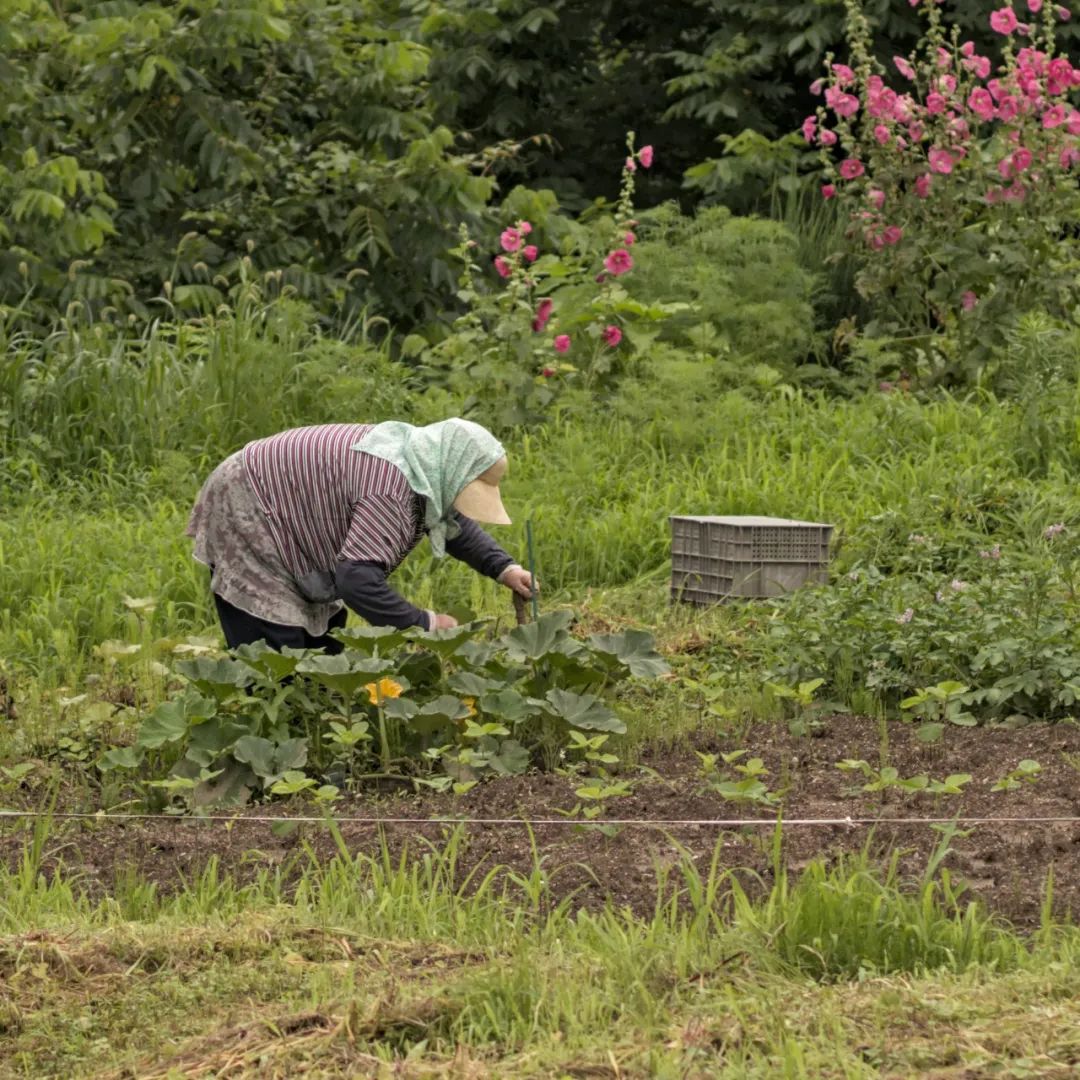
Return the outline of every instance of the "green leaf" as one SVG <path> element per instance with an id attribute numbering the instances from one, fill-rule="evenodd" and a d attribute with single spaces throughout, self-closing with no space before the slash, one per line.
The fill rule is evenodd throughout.
<path id="1" fill-rule="evenodd" d="M 385 656 L 405 641 L 406 637 L 403 631 L 393 627 L 373 626 L 354 626 L 331 631 L 331 636 L 342 642 L 352 651 L 369 656 L 373 655 L 376 651 Z"/>
<path id="2" fill-rule="evenodd" d="M 102 771 L 109 771 L 115 769 L 131 769 L 138 768 L 145 758 L 141 747 L 135 746 L 126 746 L 124 747 L 114 748 L 104 752 L 99 759 L 98 768 Z"/>
<path id="3" fill-rule="evenodd" d="M 249 687 L 255 680 L 255 672 L 246 664 L 236 659 L 199 657 L 195 659 L 178 661 L 175 665 L 176 671 L 191 681 L 202 693 L 212 695 L 220 701 L 224 701 L 233 696 L 237 690 Z"/>
<path id="4" fill-rule="evenodd" d="M 534 699 L 526 697 L 514 689 L 505 689 L 495 692 L 484 694 L 477 702 L 479 710 L 483 715 L 489 715 L 513 724 L 518 723 L 538 714 L 541 710 L 542 704 Z"/>
<path id="5" fill-rule="evenodd" d="M 431 734 L 457 721 L 465 719 L 471 714 L 468 708 L 459 698 L 450 695 L 442 695 L 420 708 L 410 721 L 410 727 L 419 732 L 426 734 Z"/>
<path id="6" fill-rule="evenodd" d="M 488 763 L 493 772 L 503 776 L 514 775 L 520 775 L 527 771 L 531 763 L 531 756 L 528 750 L 519 742 L 513 739 L 503 739 L 499 745 L 497 752 L 489 755 Z"/>
<path id="7" fill-rule="evenodd" d="M 541 659 L 566 642 L 569 637 L 567 629 L 573 620 L 573 613 L 569 611 L 556 611 L 541 616 L 538 620 L 512 629 L 503 638 L 507 654 L 516 662 Z"/>
<path id="8" fill-rule="evenodd" d="M 405 633 L 408 638 L 414 640 L 424 648 L 445 659 L 457 652 L 463 645 L 481 632 L 482 627 L 470 624 L 440 630 L 428 631 L 412 628 Z"/>
<path id="9" fill-rule="evenodd" d="M 594 695 L 577 693 L 560 689 L 553 689 L 547 693 L 546 698 L 552 712 L 573 727 L 586 730 L 599 730 L 623 734 L 626 729 L 625 724 L 605 705 Z"/>
<path id="10" fill-rule="evenodd" d="M 394 665 L 389 659 L 363 656 L 356 653 L 345 652 L 341 654 L 313 656 L 303 660 L 296 666 L 296 673 L 305 676 L 350 700 L 354 698 L 360 688 L 393 670 Z"/>
<path id="11" fill-rule="evenodd" d="M 448 681 L 451 690 L 463 696 L 478 698 L 492 691 L 498 691 L 504 686 L 504 682 L 467 671 L 460 671 L 453 674 Z"/>
<path id="12" fill-rule="evenodd" d="M 262 640 L 251 644 L 240 645 L 235 651 L 236 656 L 258 672 L 274 680 L 281 680 L 293 674 L 297 666 L 308 654 L 308 650 L 285 647 L 280 650 L 273 649 Z"/>
<path id="13" fill-rule="evenodd" d="M 136 742 L 137 746 L 154 750 L 168 743 L 179 741 L 187 734 L 190 727 L 208 720 L 216 714 L 217 704 L 213 699 L 196 694 L 185 694 L 173 700 L 162 702 L 142 724 Z"/>
<path id="14" fill-rule="evenodd" d="M 233 756 L 237 761 L 249 765 L 254 773 L 262 779 L 274 775 L 276 771 L 274 767 L 275 749 L 274 743 L 267 739 L 252 735 L 247 735 L 237 740 L 233 750 Z"/>
<path id="15" fill-rule="evenodd" d="M 594 651 L 613 657 L 634 676 L 644 678 L 654 678 L 669 673 L 670 667 L 655 650 L 653 637 L 650 633 L 640 630 L 629 630 L 616 634 L 594 634 L 587 640 Z"/>

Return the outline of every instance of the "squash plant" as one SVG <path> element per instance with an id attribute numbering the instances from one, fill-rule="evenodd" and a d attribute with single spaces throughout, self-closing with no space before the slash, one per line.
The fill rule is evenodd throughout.
<path id="1" fill-rule="evenodd" d="M 396 778 L 441 789 L 463 790 L 482 778 L 521 773 L 533 765 L 552 767 L 566 752 L 598 734 L 621 734 L 626 726 L 608 704 L 610 688 L 628 677 L 653 678 L 669 670 L 646 632 L 634 630 L 579 639 L 571 635 L 572 612 L 556 611 L 495 636 L 485 621 L 433 632 L 364 626 L 335 631 L 345 650 L 332 656 L 318 650 L 270 649 L 262 643 L 242 647 L 228 656 L 177 661 L 175 669 L 187 686 L 144 718 L 134 744 L 105 752 L 100 768 L 130 770 L 190 806 L 239 805 L 255 797 L 306 790 L 325 800 L 335 797 L 341 785 L 352 787 L 374 778 Z"/>

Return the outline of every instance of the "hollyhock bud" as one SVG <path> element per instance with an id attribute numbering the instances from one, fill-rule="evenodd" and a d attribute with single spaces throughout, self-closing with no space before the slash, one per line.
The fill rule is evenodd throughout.
<path id="1" fill-rule="evenodd" d="M 569 350 L 571 345 L 571 339 L 569 335 L 561 334 L 555 337 L 553 341 L 553 346 L 556 352 L 563 354 Z"/>
<path id="2" fill-rule="evenodd" d="M 615 325 L 607 325 L 602 333 L 602 337 L 606 345 L 613 348 L 619 345 L 623 335 L 621 329 Z"/>
<path id="3" fill-rule="evenodd" d="M 517 227 L 519 232 L 523 235 L 528 235 L 532 230 L 532 224 L 526 220 L 523 220 L 519 222 Z"/>
<path id="4" fill-rule="evenodd" d="M 961 300 L 963 311 L 971 311 L 978 303 L 978 297 L 974 292 L 969 290 L 964 293 Z"/>
<path id="5" fill-rule="evenodd" d="M 932 187 L 932 178 L 929 172 L 921 175 L 916 179 L 914 187 L 919 198 L 924 199 L 928 198 Z"/>
<path id="6" fill-rule="evenodd" d="M 833 184 L 826 184 L 821 187 L 821 192 L 823 199 L 828 200 L 836 196 L 837 190 Z"/>
<path id="7" fill-rule="evenodd" d="M 1027 0 L 1027 5 L 1030 12 L 1037 15 L 1043 8 L 1043 0 Z"/>
<path id="8" fill-rule="evenodd" d="M 654 159 L 654 149 L 650 144 L 642 147 L 638 153 L 638 158 L 645 169 L 650 169 Z"/>
<path id="9" fill-rule="evenodd" d="M 551 378 L 556 374 L 556 370 L 552 368 L 548 367 L 544 367 L 541 372 L 542 377 L 547 378 Z"/>
<path id="10" fill-rule="evenodd" d="M 816 132 L 818 123 L 816 115 L 810 115 L 804 121 L 802 127 L 802 133 L 804 138 L 807 143 L 813 143 Z"/>
<path id="11" fill-rule="evenodd" d="M 864 174 L 865 168 L 860 160 L 852 158 L 847 158 L 840 165 L 839 170 L 841 177 L 846 180 L 851 180 L 856 179 Z"/>
<path id="12" fill-rule="evenodd" d="M 553 309 L 553 301 L 549 298 L 544 298 L 538 304 L 535 316 L 532 323 L 532 329 L 536 332 L 542 332 L 545 328 L 551 316 Z"/>
<path id="13" fill-rule="evenodd" d="M 624 235 L 624 244 L 628 247 L 636 243 L 636 235 L 631 231 L 627 231 Z"/>
<path id="14" fill-rule="evenodd" d="M 1080 110 L 1073 109 L 1069 116 L 1066 129 L 1070 135 L 1076 136 L 1080 136 Z"/>
<path id="15" fill-rule="evenodd" d="M 889 128 L 882 124 L 875 126 L 873 134 L 877 142 L 881 145 L 885 145 L 889 143 L 891 139 L 891 134 Z"/>
<path id="16" fill-rule="evenodd" d="M 1067 21 L 1071 18 L 1071 14 L 1069 10 L 1063 6 L 1059 6 L 1057 9 L 1056 14 L 1061 21 Z"/>
<path id="17" fill-rule="evenodd" d="M 820 96 L 822 92 L 825 82 L 824 78 L 820 78 L 812 82 L 809 88 L 811 94 L 815 96 Z"/>
<path id="18" fill-rule="evenodd" d="M 910 80 L 915 79 L 915 70 L 909 61 L 902 57 L 894 55 L 893 60 L 894 64 L 902 76 Z"/>
<path id="19" fill-rule="evenodd" d="M 974 41 L 968 40 L 961 45 L 960 51 L 962 56 L 970 59 L 975 53 L 976 46 Z"/>
<path id="20" fill-rule="evenodd" d="M 633 158 L 628 156 L 625 160 L 624 167 L 625 171 L 632 173 L 636 172 L 637 167 Z"/>
<path id="21" fill-rule="evenodd" d="M 520 247 L 522 242 L 520 232 L 514 228 L 508 228 L 501 234 L 500 241 L 501 245 L 504 251 L 509 253 L 516 252 Z"/>
<path id="22" fill-rule="evenodd" d="M 868 200 L 875 209 L 881 210 L 885 204 L 886 198 L 885 193 L 879 189 L 873 188 L 868 191 L 867 196 Z"/>
<path id="23" fill-rule="evenodd" d="M 821 129 L 819 136 L 820 143 L 824 146 L 832 146 L 836 144 L 839 139 L 834 131 L 827 129 Z"/>
<path id="24" fill-rule="evenodd" d="M 882 237 L 884 244 L 890 246 L 894 246 L 900 242 L 903 236 L 903 229 L 899 226 L 893 225 L 885 228 Z"/>
<path id="25" fill-rule="evenodd" d="M 522 250 L 522 255 L 527 262 L 534 262 L 538 256 L 538 249 L 536 245 L 527 245 Z"/>
<path id="26" fill-rule="evenodd" d="M 495 268 L 499 276 L 505 279 L 511 277 L 511 268 L 507 260 L 502 256 L 498 256 L 493 259 Z"/>
<path id="27" fill-rule="evenodd" d="M 939 47 L 937 50 L 937 65 L 939 69 L 944 69 L 950 66 L 952 62 L 952 54 L 945 48 Z"/>

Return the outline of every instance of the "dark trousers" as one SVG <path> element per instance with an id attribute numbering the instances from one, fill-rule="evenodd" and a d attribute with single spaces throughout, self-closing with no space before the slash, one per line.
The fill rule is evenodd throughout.
<path id="1" fill-rule="evenodd" d="M 287 647 L 299 649 L 308 648 L 322 648 L 329 654 L 336 654 L 343 651 L 344 645 L 329 635 L 315 636 L 309 633 L 302 627 L 274 623 L 259 618 L 242 611 L 214 593 L 213 597 L 228 647 L 233 649 L 241 645 L 263 640 L 273 649 L 278 650 Z M 344 608 L 330 619 L 327 630 L 341 628 L 346 624 L 347 612 Z"/>

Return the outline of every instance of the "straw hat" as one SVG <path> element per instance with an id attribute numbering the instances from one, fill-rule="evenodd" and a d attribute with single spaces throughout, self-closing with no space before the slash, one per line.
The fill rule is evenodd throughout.
<path id="1" fill-rule="evenodd" d="M 483 523 L 505 525 L 512 523 L 503 505 L 499 489 L 499 484 L 508 471 L 508 459 L 504 456 L 493 465 L 465 486 L 454 501 L 454 507 L 463 514 L 472 519 Z"/>

